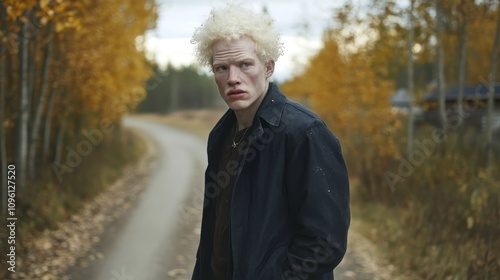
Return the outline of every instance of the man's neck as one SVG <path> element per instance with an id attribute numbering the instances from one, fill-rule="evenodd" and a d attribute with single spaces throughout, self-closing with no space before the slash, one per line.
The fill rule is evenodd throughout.
<path id="1" fill-rule="evenodd" d="M 253 115 L 245 114 L 242 112 L 237 112 L 235 111 L 238 127 L 238 131 L 239 131 L 251 126 L 253 122 L 253 119 L 255 115 L 255 112 Z"/>

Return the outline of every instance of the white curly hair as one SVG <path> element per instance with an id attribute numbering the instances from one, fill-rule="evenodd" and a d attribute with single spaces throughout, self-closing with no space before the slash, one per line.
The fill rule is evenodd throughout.
<path id="1" fill-rule="evenodd" d="M 213 57 L 213 47 L 214 43 L 220 40 L 227 40 L 225 41 L 237 40 L 244 36 L 248 37 L 254 41 L 257 54 L 263 63 L 271 61 L 276 62 L 283 53 L 283 45 L 278 31 L 273 27 L 273 19 L 268 15 L 264 13 L 258 14 L 248 8 L 234 4 L 228 4 L 227 6 L 213 9 L 205 22 L 200 27 L 196 28 L 191 39 L 191 43 L 195 44 L 195 54 L 198 62 L 203 66 L 212 67 Z"/>

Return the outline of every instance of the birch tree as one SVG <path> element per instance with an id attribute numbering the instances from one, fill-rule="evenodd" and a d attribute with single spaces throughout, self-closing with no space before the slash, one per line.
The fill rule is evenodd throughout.
<path id="1" fill-rule="evenodd" d="M 408 37 L 408 93 L 409 99 L 408 122 L 408 135 L 407 154 L 409 155 L 413 152 L 414 132 L 414 114 L 413 110 L 414 92 L 414 61 L 413 56 L 414 34 L 414 29 L 413 25 L 414 17 L 413 15 L 414 11 L 414 0 L 410 0 L 408 15 L 408 30 L 409 28 Z"/>
<path id="2" fill-rule="evenodd" d="M 37 146 L 39 137 L 39 133 L 42 120 L 42 115 L 44 106 L 45 106 L 48 89 L 48 85 L 50 69 L 50 63 L 52 54 L 51 51 L 53 39 L 53 29 L 52 24 L 49 24 L 47 28 L 48 30 L 47 42 L 45 48 L 43 56 L 43 61 L 42 74 L 39 97 L 36 105 L 36 109 L 34 114 L 32 127 L 30 135 L 29 152 L 29 171 L 30 179 L 33 180 L 35 179 L 36 171 L 36 158 Z"/>
<path id="3" fill-rule="evenodd" d="M 486 139 L 486 152 L 488 169 L 491 173 L 492 169 L 493 163 L 493 158 L 492 153 L 494 116 L 495 106 L 494 102 L 495 88 L 495 84 L 497 75 L 498 53 L 500 41 L 500 16 L 498 16 L 497 21 L 497 26 L 495 34 L 495 38 L 491 54 L 491 60 L 489 78 L 489 84 L 487 104 L 487 116 Z"/>
<path id="4" fill-rule="evenodd" d="M 16 152 L 16 178 L 18 183 L 17 185 L 19 190 L 23 191 L 26 185 L 27 162 L 28 152 L 28 138 L 29 116 L 30 107 L 29 98 L 28 60 L 29 58 L 30 21 L 25 20 L 19 33 L 19 54 L 18 52 L 19 63 L 19 118 L 17 122 L 17 147 L 15 148 Z M 30 18 L 31 14 L 30 8 L 24 12 L 24 18 Z"/>
<path id="5" fill-rule="evenodd" d="M 441 135 L 445 135 L 447 132 L 447 118 L 445 104 L 445 88 L 444 65 L 444 57 L 443 34 L 442 9 L 441 5 L 440 0 L 435 0 L 436 22 L 436 35 L 437 47 L 436 45 L 437 53 L 437 78 L 438 82 L 439 102 L 439 110 Z"/>
<path id="6" fill-rule="evenodd" d="M 466 75 L 467 45 L 468 35 L 467 20 L 467 16 L 466 11 L 464 7 L 466 0 L 460 0 L 459 13 L 459 65 L 458 86 L 457 101 L 458 127 L 462 127 L 464 120 L 464 109 L 463 104 L 465 84 Z"/>
<path id="7" fill-rule="evenodd" d="M 27 189 L 27 183 L 34 183 L 39 168 L 45 168 L 48 158 L 65 159 L 64 145 L 73 144 L 105 118 L 118 123 L 124 112 L 116 110 L 114 104 L 128 108 L 135 107 L 144 92 L 142 86 L 150 74 L 144 52 L 144 47 L 137 42 L 137 38 L 153 27 L 157 17 L 157 6 L 154 0 L 128 1 L 113 0 L 105 1 L 73 1 L 33 0 L 27 1 L 5 0 L 0 2 L 0 46 L 0 104 L 0 151 L 1 169 L 10 158 L 16 163 L 17 183 L 20 192 Z M 12 150 L 1 149 L 7 141 L 15 143 Z M 5 59 L 6 50 L 13 54 Z M 56 153 L 55 157 L 48 156 L 50 151 Z M 5 119 L 5 111 L 11 114 Z M 5 130 L 3 123 L 9 126 Z"/>
<path id="8" fill-rule="evenodd" d="M 48 155 L 49 153 L 51 133 L 52 123 L 52 115 L 58 87 L 57 86 L 57 82 L 54 82 L 51 88 L 50 95 L 45 116 L 44 128 L 43 133 L 42 156 L 42 160 L 44 161 L 48 160 Z"/>

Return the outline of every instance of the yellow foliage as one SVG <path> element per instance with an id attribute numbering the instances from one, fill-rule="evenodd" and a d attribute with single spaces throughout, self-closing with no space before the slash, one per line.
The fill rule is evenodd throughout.
<path id="1" fill-rule="evenodd" d="M 283 89 L 292 96 L 305 101 L 328 123 L 343 142 L 343 146 L 351 153 L 374 153 L 374 158 L 393 157 L 398 154 L 395 136 L 394 132 L 400 128 L 401 124 L 391 112 L 389 98 L 394 89 L 393 83 L 378 79 L 370 66 L 370 56 L 362 51 L 342 56 L 335 36 L 325 36 L 324 46 L 317 55 L 313 57 L 304 72 L 287 83 L 283 85 Z"/>
<path id="2" fill-rule="evenodd" d="M 396 264 L 426 279 L 444 279 L 453 278 L 482 279 L 497 275 L 500 270 L 499 243 L 493 236 L 499 236 L 500 200 L 497 175 L 492 176 L 483 171 L 484 150 L 479 144 L 482 140 L 475 130 L 469 133 L 448 131 L 446 143 L 435 143 L 424 149 L 416 142 L 413 151 L 403 156 L 406 139 L 403 128 L 406 117 L 391 114 L 389 98 L 395 90 L 395 83 L 402 87 L 406 85 L 407 73 L 407 41 L 408 31 L 404 25 L 404 9 L 394 10 L 390 7 L 398 1 L 387 0 L 373 1 L 374 10 L 363 11 L 364 19 L 368 19 L 369 32 L 377 34 L 366 45 L 353 47 L 353 41 L 348 30 L 359 23 L 351 21 L 353 8 L 349 3 L 337 15 L 336 30 L 330 30 L 323 40 L 324 46 L 310 61 L 304 72 L 282 86 L 285 92 L 306 103 L 322 116 L 340 138 L 350 173 L 353 178 L 360 179 L 352 196 L 364 207 L 371 202 L 376 202 L 376 207 L 367 208 L 373 223 L 381 233 L 376 240 L 384 240 Z M 476 1 L 451 0 L 442 2 L 446 26 L 444 36 L 446 85 L 452 85 L 458 81 L 459 44 L 462 20 L 465 16 L 468 27 L 466 82 L 473 84 L 486 81 L 491 65 L 490 60 L 498 14 L 498 5 L 488 6 Z M 419 51 L 414 53 L 415 63 L 415 85 L 421 89 L 436 76 L 431 67 L 436 59 L 433 1 L 416 1 L 415 42 L 419 44 Z M 435 130 L 421 125 L 416 131 L 414 140 L 428 141 Z M 397 212 L 397 216 L 386 218 L 384 206 Z M 402 251 L 413 252 L 401 260 Z M 391 227 L 397 227 L 398 235 L 391 234 Z"/>
<path id="3" fill-rule="evenodd" d="M 40 1 L 39 5 L 41 9 L 47 9 L 51 0 L 40 0 Z"/>
<path id="4" fill-rule="evenodd" d="M 35 111 L 42 86 L 49 92 L 55 90 L 55 105 L 52 114 L 53 127 L 58 127 L 63 120 L 67 128 L 65 132 L 70 136 L 81 129 L 96 126 L 103 118 L 118 122 L 121 117 L 137 104 L 144 95 L 143 85 L 151 74 L 146 57 L 142 51 L 137 48 L 136 38 L 154 26 L 157 18 L 157 6 L 154 0 L 125 1 L 121 0 L 92 1 L 86 0 L 69 1 L 65 0 L 4 0 L 0 5 L 0 11 L 5 12 L 7 16 L 0 19 L 0 43 L 6 45 L 10 54 L 17 55 L 19 48 L 18 35 L 22 30 L 22 24 L 26 24 L 32 32 L 31 42 L 37 42 L 29 45 L 29 63 L 35 67 L 37 72 L 33 87 L 33 111 Z M 51 47 L 47 79 L 42 84 L 42 76 L 46 45 Z M 9 76 L 8 86 L 11 91 L 17 92 L 20 78 L 17 73 Z M 18 59 L 10 59 L 8 69 L 18 69 Z M 8 107 L 9 112 L 15 113 L 18 108 Z M 48 102 L 50 94 L 46 94 L 44 102 Z"/>
<path id="5" fill-rule="evenodd" d="M 71 85 L 72 97 L 70 108 L 80 108 L 76 111 L 66 111 L 83 115 L 91 114 L 95 116 L 91 122 L 96 123 L 101 119 L 107 118 L 113 121 L 117 120 L 130 108 L 135 107 L 139 100 L 132 96 L 137 95 L 137 88 L 141 88 L 148 77 L 151 73 L 146 64 L 145 55 L 135 48 L 135 38 L 141 35 L 151 26 L 151 22 L 156 20 L 156 14 L 154 5 L 147 11 L 143 1 L 106 1 L 98 4 L 85 1 L 78 1 L 77 9 L 70 10 L 60 23 L 62 31 L 75 26 L 76 21 L 81 28 L 75 28 L 61 37 L 61 42 L 67 42 L 65 65 L 71 70 L 67 77 Z M 118 10 L 123 11 L 117 14 Z"/>

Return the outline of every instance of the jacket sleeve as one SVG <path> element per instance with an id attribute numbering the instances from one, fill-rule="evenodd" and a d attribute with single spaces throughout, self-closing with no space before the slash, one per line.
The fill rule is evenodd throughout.
<path id="1" fill-rule="evenodd" d="M 284 280 L 322 279 L 323 274 L 330 273 L 341 261 L 346 251 L 347 243 L 347 234 L 350 221 L 349 196 L 349 185 L 347 171 L 338 140 L 322 121 L 318 120 L 301 133 L 295 132 L 294 140 L 289 141 L 288 146 L 287 173 L 286 186 L 292 218 L 295 222 L 294 236 L 287 253 L 287 257 L 282 271 Z"/>

